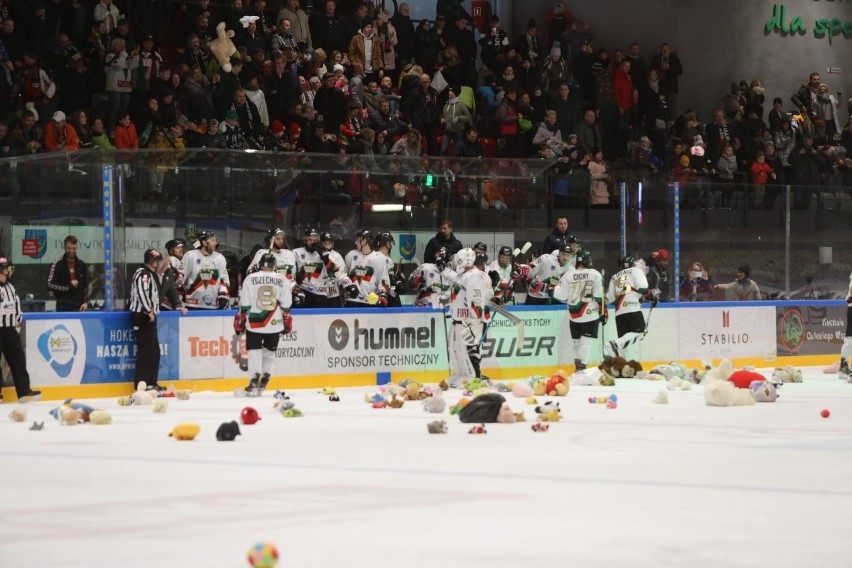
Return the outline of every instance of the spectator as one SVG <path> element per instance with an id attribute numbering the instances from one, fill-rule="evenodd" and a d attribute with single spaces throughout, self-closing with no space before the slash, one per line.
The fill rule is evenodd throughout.
<path id="1" fill-rule="evenodd" d="M 442 50 L 444 46 L 441 43 L 440 36 L 437 32 L 437 27 L 432 27 L 428 19 L 421 20 L 415 32 L 415 60 L 422 68 L 433 69 L 438 52 Z"/>
<path id="2" fill-rule="evenodd" d="M 31 52 L 26 52 L 23 57 L 23 66 L 19 73 L 20 94 L 24 105 L 31 104 L 44 121 L 47 116 L 51 116 L 55 108 L 53 99 L 57 89 L 56 84 L 41 65 L 38 56 Z"/>
<path id="3" fill-rule="evenodd" d="M 719 189 L 721 195 L 720 204 L 721 209 L 731 210 L 731 197 L 734 189 L 733 185 L 737 171 L 737 160 L 734 154 L 734 150 L 732 144 L 725 144 L 723 153 L 719 158 L 715 166 L 719 180 L 721 183 Z M 713 208 L 712 202 L 707 208 Z"/>
<path id="4" fill-rule="evenodd" d="M 448 258 L 454 255 L 464 247 L 460 240 L 456 238 L 453 232 L 453 223 L 449 220 L 443 220 L 436 235 L 427 243 L 424 253 L 424 258 L 429 259 L 434 259 L 439 250 L 442 248 L 446 249 L 447 256 Z"/>
<path id="5" fill-rule="evenodd" d="M 709 301 L 713 293 L 714 286 L 711 278 L 701 263 L 696 261 L 691 264 L 689 270 L 680 279 L 680 301 L 688 302 Z"/>
<path id="6" fill-rule="evenodd" d="M 323 11 L 315 10 L 310 19 L 311 34 L 315 47 L 321 48 L 327 53 L 331 53 L 335 51 L 345 51 L 348 47 L 342 19 L 337 13 L 337 3 L 333 0 L 326 0 L 323 4 Z"/>
<path id="7" fill-rule="evenodd" d="M 574 237 L 568 232 L 569 224 L 567 217 L 557 217 L 553 231 L 546 237 L 541 250 L 541 254 L 549 254 L 563 246 L 567 245 Z"/>
<path id="8" fill-rule="evenodd" d="M 344 93 L 339 89 L 334 86 L 335 76 L 330 73 L 326 73 L 323 77 L 323 83 L 316 95 L 314 102 L 314 107 L 318 113 L 322 116 L 325 123 L 325 132 L 336 135 L 346 115 L 347 109 L 347 101 Z"/>
<path id="9" fill-rule="evenodd" d="M 799 90 L 790 98 L 793 103 L 801 113 L 806 115 L 812 120 L 818 116 L 818 112 L 819 102 L 817 97 L 821 79 L 819 73 L 810 73 L 808 84 L 803 84 Z"/>
<path id="10" fill-rule="evenodd" d="M 125 49 L 125 44 L 124 40 L 117 38 L 110 41 L 110 50 L 104 60 L 106 79 L 106 89 L 110 102 L 110 112 L 108 122 L 108 128 L 113 132 L 116 126 L 118 116 L 127 112 L 130 100 L 130 95 L 132 88 L 132 81 L 131 74 L 128 64 L 128 55 Z"/>
<path id="11" fill-rule="evenodd" d="M 79 148 L 89 148 L 93 146 L 92 134 L 89 117 L 86 111 L 82 110 L 76 110 L 72 115 L 71 125 L 76 133 L 79 141 Z"/>
<path id="12" fill-rule="evenodd" d="M 123 17 L 118 8 L 112 2 L 112 0 L 98 0 L 98 2 L 95 6 L 93 12 L 94 20 L 97 22 L 103 22 L 106 26 L 106 32 L 110 33 L 117 28 L 118 23 Z"/>
<path id="13" fill-rule="evenodd" d="M 527 23 L 525 33 L 517 40 L 518 49 L 521 55 L 528 58 L 536 67 L 540 60 L 542 52 L 540 47 L 535 19 L 531 18 Z"/>
<path id="14" fill-rule="evenodd" d="M 31 388 L 29 376 L 26 365 L 26 353 L 22 345 L 18 329 L 22 324 L 23 319 L 20 299 L 10 281 L 14 269 L 7 257 L 0 257 L 0 304 L 3 308 L 0 318 L 0 353 L 4 356 L 12 376 L 19 402 L 27 402 L 27 401 L 41 398 L 41 392 Z M 0 401 L 2 401 L 2 392 L 0 392 Z"/>
<path id="15" fill-rule="evenodd" d="M 560 87 L 570 79 L 571 73 L 568 65 L 562 55 L 561 47 L 559 42 L 555 42 L 550 50 L 550 57 L 543 63 L 541 74 L 541 85 L 548 99 L 556 99 L 559 95 Z"/>
<path id="16" fill-rule="evenodd" d="M 773 169 L 766 162 L 764 151 L 757 151 L 755 159 L 750 168 L 753 193 L 750 200 L 753 208 L 757 208 L 764 202 L 765 196 L 765 187 L 769 180 L 777 177 Z"/>
<path id="17" fill-rule="evenodd" d="M 718 284 L 712 288 L 725 291 L 727 299 L 732 299 L 740 301 L 755 301 L 761 299 L 759 287 L 756 282 L 750 279 L 750 269 L 749 265 L 742 265 L 737 270 L 736 281 L 726 284 Z"/>
<path id="18" fill-rule="evenodd" d="M 395 143 L 391 149 L 390 153 L 394 155 L 413 156 L 419 156 L 423 154 L 423 148 L 424 142 L 421 133 L 415 128 L 410 128 L 408 132 Z"/>
<path id="19" fill-rule="evenodd" d="M 478 139 L 479 134 L 477 129 L 474 127 L 470 127 L 466 132 L 463 140 L 455 145 L 454 152 L 454 157 L 471 158 L 483 156 L 483 149 Z"/>
<path id="20" fill-rule="evenodd" d="M 836 135 L 841 131 L 841 126 L 840 117 L 837 108 L 838 101 L 833 95 L 828 92 L 829 88 L 825 83 L 821 83 L 818 88 L 817 95 L 817 115 L 815 122 L 817 129 L 817 136 L 823 137 L 830 142 L 834 140 Z"/>
<path id="21" fill-rule="evenodd" d="M 651 253 L 648 257 L 643 258 L 637 265 L 644 264 L 643 270 L 647 270 L 646 276 L 649 290 L 657 290 L 658 294 L 655 294 L 659 301 L 665 302 L 670 301 L 670 290 L 667 270 L 669 258 L 669 253 L 665 248 Z"/>
<path id="22" fill-rule="evenodd" d="M 552 11 L 544 17 L 544 24 L 547 29 L 546 45 L 551 46 L 563 35 L 576 20 L 576 17 L 565 9 L 565 3 L 557 0 Z"/>
<path id="23" fill-rule="evenodd" d="M 551 110 L 546 113 L 545 120 L 540 123 L 531 143 L 536 147 L 549 146 L 554 153 L 560 152 L 565 145 L 563 140 L 562 133 L 557 123 L 557 111 Z"/>
<path id="24" fill-rule="evenodd" d="M 785 167 L 790 166 L 789 159 L 795 148 L 796 143 L 795 132 L 792 131 L 790 119 L 786 116 L 781 120 L 779 130 L 775 133 L 773 138 L 776 149 Z"/>
<path id="25" fill-rule="evenodd" d="M 299 0 L 287 0 L 286 6 L 279 11 L 277 18 L 278 21 L 285 18 L 289 20 L 291 24 L 291 30 L 297 44 L 303 44 L 308 48 L 313 48 L 313 43 L 307 15 L 300 5 Z"/>
<path id="26" fill-rule="evenodd" d="M 350 40 L 348 51 L 348 57 L 351 64 L 357 63 L 362 65 L 365 71 L 365 75 L 368 79 L 375 79 L 383 68 L 384 64 L 384 59 L 383 48 L 380 39 L 373 31 L 373 25 L 369 20 L 365 20 L 362 25 L 359 32 Z"/>
<path id="27" fill-rule="evenodd" d="M 22 119 L 11 135 L 19 154 L 33 154 L 43 152 L 44 138 L 44 134 L 43 130 L 37 123 L 35 110 L 25 109 L 22 114 Z"/>
<path id="28" fill-rule="evenodd" d="M 591 180 L 590 193 L 590 203 L 592 207 L 609 207 L 609 186 L 612 182 L 612 178 L 610 174 L 609 168 L 604 161 L 602 149 L 598 148 L 589 153 L 592 157 L 588 165 Z"/>
<path id="29" fill-rule="evenodd" d="M 103 153 L 108 154 L 113 152 L 117 149 L 112 143 L 109 138 L 102 118 L 96 117 L 93 121 L 91 132 L 91 136 L 92 144 L 99 149 Z"/>
<path id="30" fill-rule="evenodd" d="M 69 235 L 64 240 L 64 255 L 53 262 L 48 273 L 47 288 L 52 291 L 56 301 L 56 312 L 65 312 L 86 311 L 88 307 L 88 275 L 86 263 L 76 255 L 80 244 L 74 235 Z"/>
<path id="31" fill-rule="evenodd" d="M 780 130 L 782 120 L 787 117 L 786 113 L 783 110 L 783 100 L 779 97 L 775 97 L 773 101 L 773 108 L 768 115 L 768 119 L 769 127 L 773 135 Z"/>
<path id="32" fill-rule="evenodd" d="M 56 111 L 45 129 L 45 147 L 48 152 L 67 151 L 74 151 L 80 149 L 80 142 L 76 132 L 73 126 L 67 124 L 65 113 L 61 111 Z"/>
<path id="33" fill-rule="evenodd" d="M 766 186 L 764 196 L 763 205 L 765 209 L 773 209 L 781 188 L 785 183 L 785 169 L 780 157 L 777 152 L 774 143 L 770 141 L 765 144 L 764 156 L 766 164 L 772 169 L 775 175 L 771 177 Z"/>
<path id="34" fill-rule="evenodd" d="M 448 89 L 448 99 L 443 111 L 443 115 L 441 121 L 444 126 L 444 132 L 441 145 L 441 155 L 447 155 L 450 138 L 456 144 L 462 141 L 465 130 L 473 125 L 473 118 L 465 103 L 457 96 L 460 91 L 457 87 L 450 86 Z"/>
<path id="35" fill-rule="evenodd" d="M 398 67 L 402 67 L 414 61 L 415 45 L 415 30 L 414 25 L 410 18 L 410 6 L 406 3 L 400 3 L 397 7 L 397 0 L 393 0 L 395 11 L 393 16 L 390 21 L 396 29 L 396 33 L 398 40 L 396 47 L 396 52 L 398 56 Z"/>
<path id="36" fill-rule="evenodd" d="M 826 159 L 814 146 L 814 140 L 813 133 L 809 131 L 804 132 L 802 146 L 793 152 L 789 157 L 792 167 L 791 171 L 792 183 L 796 184 L 794 205 L 794 209 L 807 209 L 810 204 L 811 196 L 819 182 L 821 169 L 825 166 Z"/>
<path id="37" fill-rule="evenodd" d="M 676 52 L 672 51 L 669 43 L 662 43 L 660 53 L 652 57 L 651 67 L 659 70 L 660 74 L 660 80 L 666 93 L 668 93 L 669 101 L 668 107 L 670 113 L 676 116 L 677 108 L 677 96 L 679 92 L 679 78 L 683 71 L 681 62 Z"/>
<path id="38" fill-rule="evenodd" d="M 116 126 L 114 138 L 116 148 L 121 149 L 139 149 L 139 140 L 135 126 L 131 120 L 129 113 L 124 112 L 119 118 L 118 126 Z"/>

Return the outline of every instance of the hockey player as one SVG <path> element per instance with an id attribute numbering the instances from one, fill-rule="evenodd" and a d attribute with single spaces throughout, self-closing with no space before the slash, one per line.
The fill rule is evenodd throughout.
<path id="1" fill-rule="evenodd" d="M 503 246 L 499 249 L 497 259 L 486 266 L 485 270 L 493 282 L 496 282 L 494 286 L 494 294 L 493 301 L 500 305 L 510 302 L 514 302 L 513 291 L 514 283 L 516 278 L 513 274 L 512 255 L 512 249 L 508 246 Z"/>
<path id="2" fill-rule="evenodd" d="M 390 279 L 387 269 L 388 265 L 386 256 L 373 250 L 369 244 L 372 239 L 372 234 L 368 231 L 363 231 L 362 239 L 361 257 L 356 260 L 349 272 L 349 278 L 358 288 L 358 296 L 346 299 L 345 306 L 350 307 L 368 307 L 374 305 L 380 307 L 387 307 L 390 288 Z M 373 304 L 369 302 L 373 293 L 377 298 Z"/>
<path id="3" fill-rule="evenodd" d="M 187 245 L 186 240 L 179 238 L 169 240 L 166 244 L 166 250 L 169 256 L 169 263 L 172 270 L 176 285 L 180 290 L 183 285 L 183 275 L 181 272 L 181 263 L 186 251 Z"/>
<path id="4" fill-rule="evenodd" d="M 358 287 L 354 285 L 348 276 L 344 259 L 334 248 L 334 241 L 332 235 L 328 232 L 320 233 L 321 253 L 325 269 L 325 283 L 324 287 L 328 302 L 328 307 L 342 307 L 340 290 L 342 286 L 348 297 L 358 297 Z"/>
<path id="5" fill-rule="evenodd" d="M 601 314 L 601 306 L 603 298 L 603 279 L 601 274 L 593 268 L 591 251 L 585 250 L 577 254 L 575 271 L 565 273 L 554 291 L 554 297 L 567 305 L 570 318 L 569 326 L 573 343 L 574 362 L 577 371 L 585 370 L 592 341 L 598 337 L 599 323 L 606 323 L 608 316 L 606 309 Z"/>
<path id="6" fill-rule="evenodd" d="M 364 247 L 364 234 L 370 232 L 365 230 L 359 230 L 356 234 L 354 240 L 355 248 L 351 250 L 346 254 L 344 259 L 347 272 L 351 271 L 355 264 L 364 254 L 362 251 Z"/>
<path id="7" fill-rule="evenodd" d="M 838 377 L 848 382 L 852 382 L 852 369 L 850 369 L 849 360 L 852 353 L 852 273 L 850 273 L 850 281 L 847 293 L 847 320 L 845 337 L 841 350 L 841 358 Z"/>
<path id="8" fill-rule="evenodd" d="M 303 307 L 312 308 L 325 308 L 328 304 L 328 297 L 324 289 L 325 284 L 323 260 L 320 254 L 321 246 L 319 232 L 312 228 L 307 228 L 304 234 L 304 246 L 298 248 L 293 251 L 296 261 L 296 281 L 305 299 Z"/>
<path id="9" fill-rule="evenodd" d="M 476 253 L 469 247 L 459 251 L 455 256 L 457 276 L 451 297 L 450 316 L 453 322 L 449 338 L 449 354 L 453 373 L 448 382 L 456 388 L 463 380 L 482 377 L 480 365 L 481 358 L 480 344 L 485 328 L 485 323 L 490 316 L 487 306 L 493 295 L 490 278 L 482 271 L 475 267 Z"/>
<path id="10" fill-rule="evenodd" d="M 215 250 L 218 243 L 216 235 L 207 231 L 203 231 L 198 234 L 200 249 L 187 251 L 182 260 L 180 272 L 184 275 L 185 301 L 187 309 L 227 309 L 230 299 L 230 283 L 224 256 Z"/>
<path id="11" fill-rule="evenodd" d="M 553 303 L 553 291 L 563 275 L 576 269 L 571 262 L 574 253 L 573 244 L 566 244 L 561 248 L 556 256 L 546 253 L 534 260 L 530 265 L 526 278 L 529 283 L 525 305 L 543 305 Z"/>
<path id="12" fill-rule="evenodd" d="M 283 275 L 274 271 L 277 265 L 277 260 L 273 253 L 265 253 L 258 262 L 259 270 L 248 275 L 240 293 L 239 310 L 234 319 L 234 328 L 237 333 L 246 333 L 246 346 L 248 350 L 248 369 L 250 380 L 248 386 L 244 389 L 247 396 L 260 396 L 267 387 L 273 367 L 280 335 L 289 335 L 292 331 L 292 319 L 290 312 L 292 301 L 292 282 Z"/>
<path id="13" fill-rule="evenodd" d="M 619 258 L 619 266 L 621 270 L 613 275 L 610 279 L 606 296 L 607 303 L 614 303 L 618 339 L 610 341 L 605 349 L 610 356 L 621 356 L 627 347 L 641 340 L 646 332 L 645 321 L 641 311 L 643 299 L 648 299 L 652 306 L 656 306 L 658 298 L 654 292 L 649 290 L 647 280 L 641 268 L 635 267 L 635 257 L 629 255 Z"/>
<path id="14" fill-rule="evenodd" d="M 257 270 L 257 265 L 264 254 L 271 253 L 276 259 L 276 265 L 274 271 L 284 275 L 291 281 L 295 278 L 296 260 L 293 252 L 285 248 L 284 230 L 276 227 L 268 230 L 265 242 L 267 248 L 259 249 L 255 255 L 249 267 L 247 272 L 251 273 Z"/>
<path id="15" fill-rule="evenodd" d="M 440 301 L 449 299 L 451 289 L 458 275 L 449 265 L 447 261 L 447 252 L 445 248 L 441 248 L 436 254 L 435 263 L 424 263 L 417 267 L 409 277 L 408 283 L 412 290 L 418 290 L 418 295 L 414 306 L 423 307 L 436 307 Z"/>
<path id="16" fill-rule="evenodd" d="M 388 292 L 388 307 L 401 307 L 401 300 L 400 296 L 405 287 L 405 279 L 398 267 L 395 267 L 391 255 L 395 242 L 392 236 L 389 232 L 379 232 L 373 240 L 372 247 L 375 253 L 380 254 L 386 265 L 386 271 L 390 285 Z"/>

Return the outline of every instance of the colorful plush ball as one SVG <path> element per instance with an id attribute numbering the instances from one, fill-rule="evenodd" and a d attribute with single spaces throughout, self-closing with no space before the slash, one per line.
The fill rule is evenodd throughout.
<path id="1" fill-rule="evenodd" d="M 615 402 L 617 403 L 618 399 L 617 395 L 613 393 L 608 398 L 610 401 Z"/>
<path id="2" fill-rule="evenodd" d="M 597 402 L 596 397 L 593 396 L 588 398 L 588 402 L 591 404 L 595 404 Z"/>
<path id="3" fill-rule="evenodd" d="M 276 547 L 272 543 L 258 543 L 251 547 L 248 552 L 248 561 L 251 566 L 255 568 L 272 568 L 277 564 L 278 558 L 278 552 Z"/>
<path id="4" fill-rule="evenodd" d="M 607 400 L 607 398 L 602 396 L 598 397 L 597 398 L 597 403 L 600 404 L 606 404 Z"/>
<path id="5" fill-rule="evenodd" d="M 607 401 L 606 405 L 608 409 L 613 409 L 617 408 L 617 402 L 616 402 L 612 400 L 607 400 Z"/>

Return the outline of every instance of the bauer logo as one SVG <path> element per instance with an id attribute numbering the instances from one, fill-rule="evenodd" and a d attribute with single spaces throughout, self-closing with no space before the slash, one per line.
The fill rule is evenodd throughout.
<path id="1" fill-rule="evenodd" d="M 330 324 L 328 332 L 328 340 L 331 347 L 338 351 L 345 349 L 349 341 L 350 332 L 347 323 L 340 319 L 336 319 Z"/>

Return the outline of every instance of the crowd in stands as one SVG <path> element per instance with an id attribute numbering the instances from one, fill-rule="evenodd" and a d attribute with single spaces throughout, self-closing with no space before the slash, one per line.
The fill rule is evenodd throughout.
<path id="1" fill-rule="evenodd" d="M 769 110 L 760 80 L 734 82 L 719 102 L 719 110 L 706 123 L 678 96 L 682 74 L 690 72 L 667 42 L 647 58 L 638 42 L 625 49 L 593 45 L 592 25 L 573 16 L 562 1 L 516 34 L 507 33 L 496 15 L 476 31 L 460 0 L 437 0 L 434 20 L 412 21 L 408 4 L 391 0 L 392 7 L 354 0 L 317 0 L 307 12 L 298 0 L 76 0 L 70 1 L 0 0 L 0 58 L 4 73 L 0 80 L 0 157 L 97 147 L 103 150 L 196 147 L 337 153 L 558 159 L 557 174 L 581 171 L 589 178 L 591 206 L 609 207 L 613 193 L 611 162 L 659 179 L 686 182 L 712 180 L 716 185 L 704 194 L 704 206 L 730 207 L 732 186 L 742 184 L 753 207 L 772 207 L 783 184 L 852 186 L 852 121 L 842 122 L 843 105 L 815 72 L 797 92 L 775 97 Z M 227 72 L 207 49 L 219 21 L 235 32 L 236 53 Z M 796 207 L 808 207 L 810 192 L 796 193 Z"/>

